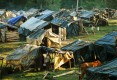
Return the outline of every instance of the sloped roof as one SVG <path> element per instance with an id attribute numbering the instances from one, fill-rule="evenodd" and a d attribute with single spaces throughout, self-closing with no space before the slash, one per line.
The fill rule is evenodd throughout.
<path id="1" fill-rule="evenodd" d="M 77 40 L 61 48 L 62 50 L 69 51 L 75 51 L 85 47 L 86 46 L 90 45 L 91 44 L 81 40 Z"/>
<path id="2" fill-rule="evenodd" d="M 35 17 L 41 20 L 44 20 L 52 16 L 52 14 L 42 14 L 44 15 L 39 15 L 38 17 L 38 15 Z M 52 20 L 51 18 L 50 20 Z"/>
<path id="3" fill-rule="evenodd" d="M 54 18 L 51 22 L 52 24 L 62 27 L 67 27 L 67 26 L 69 22 L 60 18 Z"/>
<path id="4" fill-rule="evenodd" d="M 21 25 L 21 28 L 24 28 L 29 30 L 32 31 L 36 29 L 40 29 L 44 27 L 49 24 L 48 22 L 41 20 L 40 20 L 36 18 L 33 17 L 31 18 Z"/>
<path id="5" fill-rule="evenodd" d="M 39 14 L 51 14 L 55 11 L 48 10 L 44 10 L 46 11 L 43 11 Z"/>
<path id="6" fill-rule="evenodd" d="M 24 16 L 20 15 L 19 16 L 12 18 L 8 20 L 8 24 L 14 25 Z"/>
<path id="7" fill-rule="evenodd" d="M 28 36 L 28 38 L 35 39 L 39 38 L 40 36 L 46 32 L 45 30 L 41 29 L 36 31 L 35 32 Z"/>
<path id="8" fill-rule="evenodd" d="M 108 34 L 103 37 L 95 42 L 95 44 L 100 45 L 113 45 L 114 47 L 115 43 L 115 36 L 117 36 L 117 32 L 112 32 Z"/>
<path id="9" fill-rule="evenodd" d="M 95 13 L 96 12 L 90 11 L 82 11 L 80 15 L 81 18 L 88 18 L 92 17 Z"/>
<path id="10" fill-rule="evenodd" d="M 38 30 L 30 35 L 28 36 L 27 37 L 27 42 L 30 44 L 36 45 L 40 45 L 41 44 L 44 37 L 48 38 L 51 42 L 52 40 L 52 44 L 57 44 L 57 45 L 60 44 L 60 37 L 57 35 L 53 33 L 49 30 L 45 30 L 41 29 L 39 30 Z M 53 46 L 55 45 L 50 45 Z M 54 46 L 56 47 L 58 46 Z"/>
<path id="11" fill-rule="evenodd" d="M 99 67 L 91 68 L 88 69 L 89 72 L 92 72 L 97 74 L 95 75 L 100 74 L 108 74 L 110 76 L 117 76 L 117 58 L 113 60 L 112 60 L 105 64 Z M 92 80 L 93 80 L 93 79 L 92 78 Z"/>

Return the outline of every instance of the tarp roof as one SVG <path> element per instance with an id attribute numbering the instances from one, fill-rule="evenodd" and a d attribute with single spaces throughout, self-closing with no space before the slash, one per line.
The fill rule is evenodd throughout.
<path id="1" fill-rule="evenodd" d="M 55 46 L 55 44 L 58 45 L 59 44 L 60 46 L 60 37 L 57 35 L 53 33 L 49 30 L 45 30 L 41 29 L 39 30 L 38 30 L 30 35 L 28 36 L 27 37 L 27 42 L 30 44 L 36 45 L 40 45 L 41 44 L 44 37 L 48 38 L 48 39 L 54 44 L 50 46 Z M 57 47 L 57 46 L 56 45 L 56 47 Z"/>
<path id="2" fill-rule="evenodd" d="M 2 29 L 6 27 L 4 24 L 0 23 L 0 29 Z"/>
<path id="3" fill-rule="evenodd" d="M 49 24 L 48 22 L 41 20 L 40 20 L 36 18 L 33 17 L 31 18 L 21 25 L 21 28 L 24 28 L 30 30 L 28 31 L 33 31 L 35 29 L 40 29 L 44 27 Z"/>
<path id="4" fill-rule="evenodd" d="M 35 17 L 41 20 L 50 21 L 54 18 L 50 19 L 48 19 L 52 17 L 52 14 L 42 14 L 44 15 L 39 15 L 38 17 L 38 15 Z"/>
<path id="5" fill-rule="evenodd" d="M 14 25 L 24 16 L 20 15 L 14 18 L 12 18 L 8 20 L 8 24 Z"/>
<path id="6" fill-rule="evenodd" d="M 90 11 L 82 11 L 80 15 L 81 18 L 88 18 L 92 17 L 95 13 L 96 12 Z"/>
<path id="7" fill-rule="evenodd" d="M 1 15 L 6 11 L 0 11 L 0 15 Z"/>
<path id="8" fill-rule="evenodd" d="M 32 39 L 38 39 L 40 37 L 42 37 L 40 36 L 46 32 L 44 29 L 39 29 L 41 30 L 36 31 L 30 35 L 28 37 Z"/>
<path id="9" fill-rule="evenodd" d="M 60 17 L 63 18 L 61 17 L 66 17 L 70 16 L 70 11 L 66 10 L 62 10 L 57 12 L 53 15 L 60 18 Z"/>
<path id="10" fill-rule="evenodd" d="M 67 26 L 69 22 L 60 18 L 54 18 L 51 22 L 52 24 L 62 27 L 67 27 Z"/>
<path id="11" fill-rule="evenodd" d="M 6 57 L 6 60 L 20 60 L 20 59 L 31 51 L 35 49 L 35 48 L 39 48 L 41 46 L 31 45 L 28 44 L 24 45 L 18 48 L 11 54 Z"/>
<path id="12" fill-rule="evenodd" d="M 95 44 L 100 45 L 110 45 L 115 46 L 115 36 L 117 36 L 117 32 L 112 32 L 106 35 L 102 38 L 96 41 Z"/>
<path id="13" fill-rule="evenodd" d="M 112 60 L 105 64 L 99 67 L 91 68 L 88 69 L 89 72 L 96 73 L 96 75 L 99 74 L 108 74 L 110 76 L 116 76 L 117 78 L 117 58 L 113 60 Z M 93 79 L 92 78 L 92 80 L 93 80 Z"/>
<path id="14" fill-rule="evenodd" d="M 77 40 L 61 48 L 62 50 L 69 51 L 75 51 L 85 47 L 86 46 L 90 45 L 91 44 L 81 40 Z"/>
<path id="15" fill-rule="evenodd" d="M 44 10 L 46 11 L 43 11 L 39 14 L 51 14 L 55 11 L 48 10 Z"/>

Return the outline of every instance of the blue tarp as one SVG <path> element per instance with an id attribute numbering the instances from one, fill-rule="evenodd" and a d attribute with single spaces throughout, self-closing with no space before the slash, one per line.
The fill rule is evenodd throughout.
<path id="1" fill-rule="evenodd" d="M 21 15 L 19 16 L 18 16 L 14 18 L 12 18 L 8 20 L 8 24 L 13 25 L 14 25 L 24 16 Z"/>

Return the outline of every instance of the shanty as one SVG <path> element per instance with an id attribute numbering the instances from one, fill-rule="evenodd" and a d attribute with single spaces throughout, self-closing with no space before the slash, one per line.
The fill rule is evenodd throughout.
<path id="1" fill-rule="evenodd" d="M 117 0 L 0 0 L 0 80 L 117 80 L 117 4 L 116 6 Z"/>

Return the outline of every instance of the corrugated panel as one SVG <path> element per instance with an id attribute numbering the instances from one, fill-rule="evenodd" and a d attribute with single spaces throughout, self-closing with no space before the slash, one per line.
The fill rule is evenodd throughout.
<path id="1" fill-rule="evenodd" d="M 107 74 L 113 76 L 117 76 L 117 58 L 99 67 L 91 68 L 90 68 L 87 70 L 94 73 L 98 73 L 95 75 L 100 74 Z"/>
<path id="2" fill-rule="evenodd" d="M 35 32 L 28 36 L 28 38 L 34 39 L 38 39 L 41 35 L 45 33 L 45 30 L 41 29 L 36 31 Z"/>
<path id="3" fill-rule="evenodd" d="M 36 18 L 33 17 L 31 18 L 21 25 L 21 28 L 24 28 L 29 30 L 32 31 L 35 29 L 39 28 L 37 27 L 41 28 L 50 23 L 47 22 L 42 20 L 40 20 Z"/>
<path id="4" fill-rule="evenodd" d="M 112 32 L 106 35 L 102 38 L 96 41 L 95 44 L 102 45 L 106 44 L 107 45 L 113 45 L 114 47 L 115 43 L 115 36 L 117 36 L 117 32 Z"/>
<path id="5" fill-rule="evenodd" d="M 81 12 L 81 13 L 80 17 L 83 18 L 88 18 L 92 17 L 95 13 L 92 11 L 85 11 Z"/>
<path id="6" fill-rule="evenodd" d="M 46 14 L 36 17 L 37 18 L 42 20 L 52 15 L 53 14 Z"/>
<path id="7" fill-rule="evenodd" d="M 52 24 L 57 25 L 61 27 L 66 27 L 68 24 L 68 22 L 64 20 L 59 18 L 56 18 L 51 21 Z"/>
<path id="8" fill-rule="evenodd" d="M 70 51 L 75 51 L 80 49 L 86 46 L 90 45 L 91 44 L 84 41 L 78 40 L 77 40 L 75 41 L 74 42 L 67 45 L 61 48 L 61 49 L 67 51 L 65 50 Z"/>

